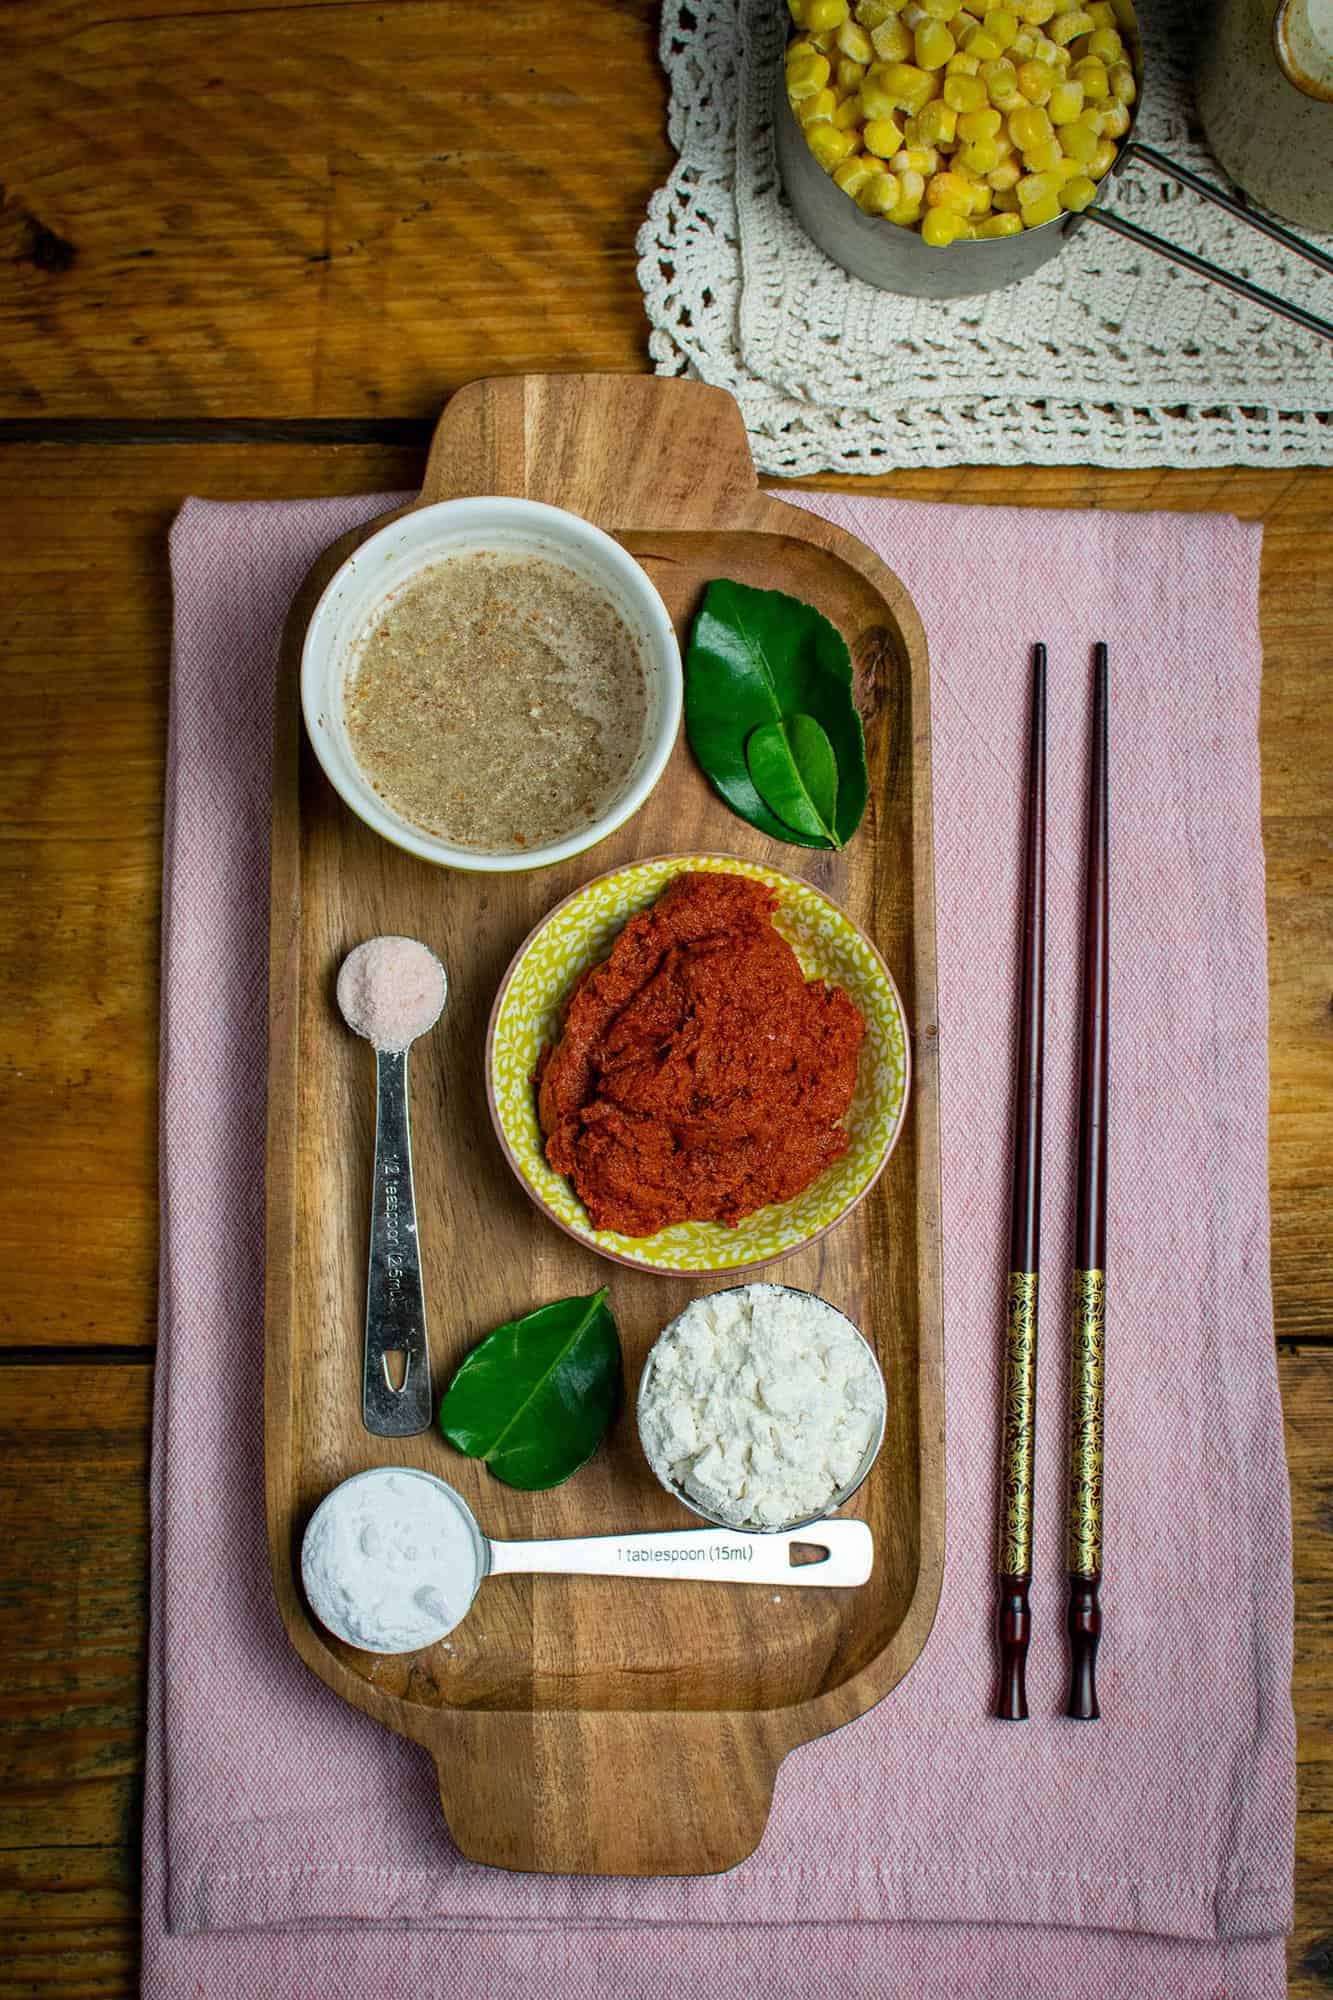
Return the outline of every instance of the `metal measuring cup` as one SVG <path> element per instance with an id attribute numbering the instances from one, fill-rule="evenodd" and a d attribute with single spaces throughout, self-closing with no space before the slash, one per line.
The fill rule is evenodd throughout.
<path id="1" fill-rule="evenodd" d="M 1115 162 L 1099 186 L 1098 201 L 1081 213 L 1070 212 L 1013 236 L 954 243 L 943 249 L 931 248 L 917 232 L 866 213 L 832 181 L 809 150 L 803 131 L 788 101 L 785 80 L 785 42 L 779 54 L 774 90 L 776 154 L 782 182 L 798 220 L 820 249 L 847 272 L 883 290 L 922 298 L 941 299 L 976 295 L 1018 282 L 1058 255 L 1074 232 L 1086 223 L 1106 228 L 1327 339 L 1333 339 L 1333 324 L 1099 206 L 1104 194 L 1136 157 L 1322 270 L 1333 275 L 1333 258 L 1133 136 L 1145 88 L 1142 39 L 1131 0 L 1111 0 L 1138 89 Z"/>

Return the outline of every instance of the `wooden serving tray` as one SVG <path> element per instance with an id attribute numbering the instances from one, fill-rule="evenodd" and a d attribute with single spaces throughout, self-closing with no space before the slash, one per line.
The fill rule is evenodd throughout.
<path id="1" fill-rule="evenodd" d="M 373 836 L 335 797 L 302 739 L 297 678 L 304 627 L 323 584 L 369 528 L 342 538 L 311 570 L 288 623 L 278 698 L 272 860 L 266 1408 L 267 1507 L 276 1594 L 291 1641 L 311 1669 L 349 1702 L 430 1749 L 452 1838 L 471 1859 L 519 1870 L 640 1875 L 715 1872 L 743 1860 L 763 1835 L 778 1765 L 789 1749 L 861 1714 L 891 1690 L 918 1657 L 933 1621 L 944 1562 L 944 1489 L 937 1048 L 928 675 L 923 630 L 901 583 L 850 535 L 758 491 L 740 414 L 726 392 L 693 383 L 633 377 L 528 377 L 475 382 L 450 401 L 433 440 L 419 505 L 467 494 L 520 494 L 571 509 L 617 535 L 661 590 L 683 640 L 706 580 L 724 575 L 814 601 L 849 639 L 867 726 L 872 799 L 858 837 L 838 856 L 771 842 L 730 814 L 696 769 L 684 740 L 641 814 L 595 850 L 543 873 L 491 876 L 440 871 Z M 482 1064 L 488 1011 L 509 958 L 537 920 L 579 883 L 634 856 L 731 851 L 813 879 L 876 941 L 900 984 L 910 1020 L 913 1076 L 907 1127 L 877 1188 L 834 1232 L 766 1273 L 824 1295 L 863 1328 L 880 1355 L 890 1392 L 885 1448 L 854 1509 L 874 1526 L 877 1562 L 869 1585 L 850 1591 L 548 1577 L 487 1580 L 469 1617 L 439 1647 L 397 1660 L 346 1649 L 310 1620 L 299 1585 L 300 1538 L 314 1504 L 338 1480 L 379 1462 L 436 1470 L 463 1493 L 491 1535 L 539 1537 L 689 1525 L 646 1467 L 633 1432 L 636 1378 L 655 1333 L 692 1298 L 730 1280 L 679 1279 L 615 1268 L 544 1221 L 514 1181 L 490 1128 Z M 545 1301 L 609 1283 L 626 1354 L 626 1404 L 596 1458 L 560 1489 L 531 1495 L 507 1488 L 437 1435 L 379 1441 L 360 1427 L 360 1377 L 373 1119 L 372 1061 L 334 1012 L 333 975 L 351 945 L 381 931 L 418 935 L 440 953 L 450 978 L 448 1011 L 412 1059 L 415 1167 L 436 1388 L 486 1330 Z"/>

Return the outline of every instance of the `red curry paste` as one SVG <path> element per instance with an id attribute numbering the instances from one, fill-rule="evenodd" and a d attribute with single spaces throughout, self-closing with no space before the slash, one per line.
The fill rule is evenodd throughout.
<path id="1" fill-rule="evenodd" d="M 606 961 L 588 972 L 571 997 L 560 1036 L 538 1065 L 539 1114 L 550 1166 L 570 1178 L 595 1227 L 639 1237 L 684 1220 L 736 1222 L 769 1203 L 792 1199 L 845 1151 L 849 1140 L 841 1122 L 853 1095 L 865 1022 L 844 989 L 805 979 L 793 950 L 771 924 L 777 897 L 761 882 L 734 875 L 701 873 L 680 875 L 652 907 L 629 920 Z"/>

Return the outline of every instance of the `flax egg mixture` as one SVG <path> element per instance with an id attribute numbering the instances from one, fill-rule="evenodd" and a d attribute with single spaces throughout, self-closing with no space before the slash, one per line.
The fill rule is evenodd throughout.
<path id="1" fill-rule="evenodd" d="M 684 1220 L 736 1223 L 759 1208 L 796 1197 L 848 1147 L 843 1120 L 852 1100 L 865 1023 L 847 992 L 822 980 L 806 981 L 795 954 L 772 924 L 778 898 L 761 881 L 717 872 L 679 876 L 652 907 L 629 919 L 606 961 L 590 970 L 573 991 L 556 1044 L 543 1051 L 537 1074 L 539 1116 L 550 1166 L 570 1178 L 595 1228 L 641 1238 Z"/>
<path id="2" fill-rule="evenodd" d="M 648 682 L 638 645 L 606 592 L 559 563 L 523 553 L 483 552 L 450 557 L 432 565 L 391 594 L 362 641 L 345 689 L 345 720 L 352 753 L 377 793 L 403 818 L 459 847 L 486 853 L 522 853 L 575 834 L 602 816 L 622 790 L 644 749 L 648 716 Z"/>

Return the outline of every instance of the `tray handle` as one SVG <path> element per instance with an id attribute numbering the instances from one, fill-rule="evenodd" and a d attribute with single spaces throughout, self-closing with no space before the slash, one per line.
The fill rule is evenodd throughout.
<path id="1" fill-rule="evenodd" d="M 714 1873 L 733 1867 L 753 1853 L 765 1831 L 781 1749 L 770 1746 L 760 1714 L 704 1712 L 570 1711 L 519 1712 L 432 1711 L 428 1745 L 435 1760 L 443 1809 L 452 1838 L 467 1860 L 523 1872 L 646 1876 Z"/>

